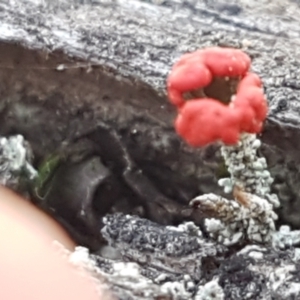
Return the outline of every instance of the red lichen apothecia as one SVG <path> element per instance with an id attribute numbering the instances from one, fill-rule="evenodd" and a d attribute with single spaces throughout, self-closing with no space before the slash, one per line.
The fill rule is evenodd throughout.
<path id="1" fill-rule="evenodd" d="M 240 50 L 229 48 L 213 47 L 195 51 L 195 52 L 183 55 L 173 67 L 167 81 L 168 94 L 170 102 L 178 108 L 178 115 L 175 121 L 175 126 L 176 132 L 192 146 L 204 146 L 218 140 L 222 140 L 225 144 L 232 145 L 237 143 L 242 132 L 255 133 L 259 133 L 262 128 L 262 124 L 266 117 L 267 113 L 267 102 L 262 87 L 260 78 L 254 73 L 249 72 L 250 65 L 251 61 L 249 56 Z"/>

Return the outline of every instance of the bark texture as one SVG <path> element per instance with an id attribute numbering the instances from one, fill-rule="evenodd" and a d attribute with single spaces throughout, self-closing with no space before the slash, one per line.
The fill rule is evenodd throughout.
<path id="1" fill-rule="evenodd" d="M 287 223 L 300 228 L 300 172 L 299 140 L 300 88 L 299 80 L 300 59 L 299 34 L 300 5 L 298 1 L 257 1 L 235 0 L 229 4 L 224 0 L 211 1 L 173 0 L 162 1 L 104 0 L 0 0 L 0 135 L 21 134 L 32 144 L 36 165 L 46 157 L 65 145 L 71 147 L 74 139 L 96 128 L 100 122 L 106 124 L 115 130 L 120 137 L 122 144 L 137 165 L 163 195 L 183 205 L 196 195 L 212 192 L 222 195 L 222 190 L 217 184 L 218 177 L 225 176 L 218 145 L 214 145 L 201 149 L 192 149 L 183 143 L 174 132 L 172 124 L 175 112 L 167 100 L 165 93 L 165 80 L 172 64 L 183 53 L 210 45 L 231 46 L 240 48 L 247 52 L 253 60 L 252 68 L 263 80 L 270 108 L 268 119 L 261 137 L 263 142 L 262 152 L 267 158 L 271 173 L 275 180 L 272 188 L 278 194 L 282 204 L 279 223 Z M 226 291 L 226 299 L 239 299 L 229 295 Z"/>
<path id="2" fill-rule="evenodd" d="M 297 21 L 298 3 L 293 1 L 277 2 L 270 4 L 253 1 L 236 1 L 233 5 L 220 1 L 211 2 L 179 1 L 154 1 L 150 3 L 139 1 L 9 1 L 0 1 L 1 31 L 1 59 L 1 134 L 16 132 L 23 134 L 33 145 L 37 159 L 44 157 L 73 136 L 95 126 L 98 120 L 109 123 L 120 133 L 130 152 L 136 161 L 148 175 L 161 184 L 160 188 L 170 197 L 185 204 L 192 196 L 211 191 L 222 193 L 216 183 L 222 169 L 217 145 L 198 150 L 187 147 L 174 133 L 172 125 L 174 111 L 165 98 L 165 79 L 172 64 L 182 53 L 210 45 L 225 45 L 243 48 L 253 59 L 253 70 L 262 77 L 270 105 L 269 117 L 262 138 L 264 142 L 264 151 L 271 167 L 271 172 L 275 179 L 274 189 L 279 193 L 284 207 L 281 218 L 298 227 L 299 187 L 297 183 L 299 178 L 298 136 L 299 94 L 298 74 L 300 57 L 298 48 L 299 25 Z"/>

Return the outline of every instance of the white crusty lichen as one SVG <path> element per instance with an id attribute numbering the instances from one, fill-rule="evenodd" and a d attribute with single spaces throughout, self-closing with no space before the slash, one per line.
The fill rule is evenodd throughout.
<path id="1" fill-rule="evenodd" d="M 219 185 L 224 187 L 225 194 L 231 192 L 236 187 L 237 187 L 248 193 L 256 195 L 267 200 L 275 207 L 279 207 L 280 204 L 277 195 L 271 193 L 271 184 L 273 183 L 273 179 L 270 173 L 267 169 L 267 162 L 265 158 L 257 156 L 257 151 L 261 145 L 261 141 L 257 139 L 255 134 L 243 133 L 237 145 L 231 146 L 227 146 L 223 145 L 221 148 L 221 153 L 230 174 L 230 178 L 223 178 L 219 180 Z"/>
<path id="2" fill-rule="evenodd" d="M 278 231 L 274 232 L 272 240 L 272 245 L 274 248 L 281 249 L 289 248 L 290 247 L 300 245 L 300 230 L 291 230 L 290 226 L 286 225 L 284 225 L 280 227 Z"/>
<path id="3" fill-rule="evenodd" d="M 254 134 L 243 133 L 238 144 L 234 146 L 222 146 L 221 151 L 230 174 L 230 178 L 224 178 L 219 180 L 219 184 L 224 187 L 225 193 L 233 192 L 233 199 L 229 200 L 223 197 L 213 194 L 205 194 L 197 197 L 190 201 L 190 205 L 203 211 L 208 211 L 210 216 L 204 217 L 204 225 L 210 237 L 222 244 L 229 246 L 245 242 L 264 244 L 271 244 L 274 249 L 286 249 L 300 244 L 300 230 L 291 230 L 289 226 L 281 226 L 279 230 L 276 230 L 275 222 L 278 217 L 274 210 L 279 207 L 280 203 L 276 194 L 271 194 L 271 186 L 273 179 L 269 171 L 267 171 L 267 164 L 266 159 L 257 155 L 257 151 L 261 144 Z"/>
<path id="4" fill-rule="evenodd" d="M 171 296 L 173 300 L 174 299 L 189 299 L 191 298 L 191 294 L 190 293 L 186 291 L 186 287 L 185 286 L 184 281 L 178 281 L 176 282 L 167 282 L 163 284 L 162 283 L 161 289 L 165 294 Z"/>
<path id="5" fill-rule="evenodd" d="M 218 284 L 217 280 L 213 280 L 203 285 L 201 285 L 199 286 L 195 296 L 194 299 L 197 300 L 221 300 L 225 299 L 225 296 L 222 287 Z"/>
<path id="6" fill-rule="evenodd" d="M 223 244 L 228 246 L 236 244 L 242 241 L 247 240 L 252 242 L 265 243 L 271 242 L 273 234 L 275 230 L 275 221 L 278 217 L 273 210 L 273 206 L 266 200 L 250 193 L 245 193 L 248 205 L 246 206 L 236 201 L 227 199 L 214 194 L 207 194 L 197 197 L 190 202 L 193 207 L 200 207 L 201 210 L 214 212 L 215 217 L 211 218 L 206 218 L 204 223 L 207 231 L 211 238 Z"/>
<path id="7" fill-rule="evenodd" d="M 179 232 L 184 232 L 192 236 L 196 236 L 202 238 L 203 236 L 202 232 L 198 226 L 193 222 L 185 222 L 181 224 L 180 224 L 177 226 L 166 226 L 167 229 Z"/>
<path id="8" fill-rule="evenodd" d="M 31 180 L 37 176 L 37 172 L 31 164 L 32 157 L 32 153 L 29 145 L 24 139 L 23 135 L 14 135 L 16 136 L 4 137 L 0 137 L 0 184 L 4 185 L 16 190 L 19 186 L 21 179 L 24 178 Z"/>
<path id="9" fill-rule="evenodd" d="M 172 299 L 176 300 L 191 299 L 195 289 L 195 285 L 194 280 L 190 276 L 186 274 L 175 280 L 168 274 L 162 273 L 156 278 L 148 278 L 146 275 L 152 274 L 153 269 L 149 272 L 144 272 L 147 270 L 135 262 L 126 262 L 112 259 L 107 259 L 97 255 L 91 254 L 87 248 L 79 246 L 72 252 L 64 247 L 61 243 L 54 241 L 53 246 L 54 250 L 73 267 L 79 276 L 83 276 L 94 284 L 96 290 L 101 300 L 112 300 L 121 298 L 150 300 L 153 299 Z M 215 299 L 217 300 L 220 298 L 211 298 L 211 300 Z"/>
<path id="10" fill-rule="evenodd" d="M 96 292 L 99 297 L 99 300 L 116 300 L 112 296 L 109 290 L 109 286 L 106 281 L 104 276 L 104 272 L 98 267 L 96 261 L 92 257 L 88 249 L 84 247 L 77 246 L 73 252 L 70 251 L 63 245 L 57 241 L 53 241 L 53 249 L 72 266 L 79 276 L 85 277 L 86 280 L 91 282 L 94 287 Z"/>
<path id="11" fill-rule="evenodd" d="M 234 201 L 212 194 L 208 194 L 197 197 L 190 202 L 195 207 L 199 206 L 203 210 L 213 212 L 211 217 L 206 218 L 204 222 L 208 233 L 215 240 L 228 246 L 247 241 L 255 243 L 271 243 L 276 230 L 275 223 L 277 216 L 274 211 L 280 204 L 277 195 L 271 193 L 271 186 L 273 179 L 270 173 L 267 169 L 267 163 L 265 158 L 258 156 L 257 151 L 261 144 L 260 140 L 253 134 L 243 133 L 237 145 L 231 146 L 221 146 L 221 152 L 224 160 L 230 174 L 230 178 L 223 178 L 219 180 L 219 184 L 224 187 L 226 193 L 233 192 Z"/>

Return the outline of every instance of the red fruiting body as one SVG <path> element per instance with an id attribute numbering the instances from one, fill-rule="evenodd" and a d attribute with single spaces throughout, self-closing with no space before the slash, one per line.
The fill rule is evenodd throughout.
<path id="1" fill-rule="evenodd" d="M 237 88 L 237 92 L 236 97 L 233 104 L 234 104 L 233 109 L 239 110 L 241 115 L 241 130 L 245 132 L 254 133 L 259 133 L 262 128 L 262 123 L 265 119 L 267 115 L 267 110 L 268 110 L 266 98 L 265 98 L 261 84 L 260 78 L 256 74 L 252 73 L 248 73 L 240 82 Z"/>
<path id="2" fill-rule="evenodd" d="M 170 102 L 177 106 L 182 106 L 185 102 L 183 97 L 183 93 L 187 92 L 208 86 L 214 77 L 229 77 L 244 76 L 248 71 L 251 61 L 248 55 L 237 49 L 213 47 L 183 55 L 179 61 L 174 66 L 168 78 L 167 85 Z"/>
<path id="3" fill-rule="evenodd" d="M 204 146 L 215 141 L 220 139 L 229 144 L 233 144 L 239 139 L 239 127 L 240 117 L 238 112 L 228 108 L 228 106 L 216 100 L 208 98 L 205 98 L 200 101 L 197 99 L 188 101 L 185 105 L 182 106 L 176 119 L 175 124 L 176 132 L 185 139 L 188 144 L 195 147 Z"/>
<path id="4" fill-rule="evenodd" d="M 179 61 L 175 64 L 168 78 L 167 84 L 168 94 L 171 103 L 178 107 L 178 115 L 175 122 L 175 128 L 178 134 L 182 137 L 192 146 L 203 146 L 211 143 L 217 140 L 221 140 L 226 144 L 233 144 L 237 143 L 241 132 L 257 133 L 261 131 L 263 122 L 267 114 L 267 102 L 264 95 L 260 78 L 255 74 L 249 72 L 250 65 L 251 61 L 248 55 L 237 49 L 214 47 L 196 51 L 183 55 Z M 230 94 L 232 100 L 227 104 L 206 94 L 208 92 L 212 93 L 216 86 L 212 86 L 213 82 L 221 82 L 220 77 L 229 87 L 231 92 L 234 88 L 234 93 Z M 197 96 L 189 100 L 185 99 L 185 93 L 193 93 L 196 91 L 201 92 L 203 96 L 200 98 Z M 214 88 L 208 91 L 209 86 Z M 236 86 L 232 85 L 236 82 Z"/>

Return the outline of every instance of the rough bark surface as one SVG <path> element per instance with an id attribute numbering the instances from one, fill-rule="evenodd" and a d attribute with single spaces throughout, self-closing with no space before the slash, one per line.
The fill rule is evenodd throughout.
<path id="1" fill-rule="evenodd" d="M 161 184 L 160 188 L 171 197 L 185 204 L 192 196 L 211 191 L 222 193 L 217 184 L 217 174 L 222 168 L 219 157 L 218 147 L 214 146 L 199 150 L 190 149 L 175 136 L 172 126 L 174 111 L 164 96 L 165 79 L 171 65 L 182 53 L 209 45 L 228 45 L 242 48 L 253 57 L 253 70 L 262 77 L 270 105 L 269 117 L 262 138 L 264 142 L 264 151 L 269 161 L 271 172 L 275 179 L 274 189 L 279 193 L 284 207 L 281 214 L 284 222 L 289 222 L 298 227 L 299 187 L 297 183 L 299 178 L 298 146 L 299 84 L 297 80 L 300 60 L 298 43 L 299 27 L 297 20 L 298 2 L 285 1 L 284 8 L 282 3 L 264 4 L 256 2 L 238 1 L 229 5 L 222 1 L 209 2 L 177 1 L 156 1 L 159 5 L 138 1 L 0 1 L 1 31 L 1 105 L 3 113 L 1 119 L 1 133 L 6 134 L 14 132 L 22 133 L 32 143 L 37 158 L 43 157 L 54 150 L 64 141 L 96 124 L 98 120 L 111 123 L 121 134 L 132 155 L 148 175 Z"/>
<path id="2" fill-rule="evenodd" d="M 231 46 L 241 48 L 253 58 L 253 70 L 259 74 L 263 80 L 270 107 L 269 115 L 262 137 L 264 155 L 268 158 L 271 174 L 276 179 L 273 186 L 281 201 L 280 221 L 300 228 L 300 193 L 299 176 L 300 158 L 298 153 L 300 137 L 299 128 L 300 98 L 299 71 L 300 67 L 299 26 L 300 10 L 299 1 L 232 1 L 230 5 L 224 0 L 213 1 L 171 0 L 164 1 L 106 0 L 0 0 L 0 135 L 20 133 L 29 141 L 33 148 L 37 164 L 45 157 L 82 134 L 96 127 L 100 120 L 117 131 L 130 155 L 160 192 L 179 203 L 185 204 L 196 195 L 209 192 L 223 194 L 216 180 L 224 173 L 218 146 L 214 145 L 203 149 L 190 149 L 175 135 L 172 124 L 175 112 L 168 103 L 165 94 L 165 79 L 172 64 L 182 53 L 210 45 Z M 239 299 L 229 295 L 226 299 Z"/>
<path id="3" fill-rule="evenodd" d="M 106 239 L 120 252 L 121 261 L 131 261 L 120 268 L 118 259 L 106 258 L 99 256 L 91 256 L 92 261 L 96 261 L 98 266 L 101 270 L 97 277 L 103 277 L 119 299 L 192 299 L 196 300 L 249 299 L 298 299 L 300 294 L 299 273 L 299 248 L 278 249 L 256 245 L 250 245 L 239 250 L 230 249 L 212 242 L 203 237 L 200 232 L 187 226 L 181 228 L 160 226 L 146 220 L 128 216 L 116 214 L 105 218 L 103 232 Z M 131 271 L 122 274 L 123 268 Z M 134 282 L 137 288 L 131 288 Z M 122 282 L 123 288 L 119 289 Z"/>

